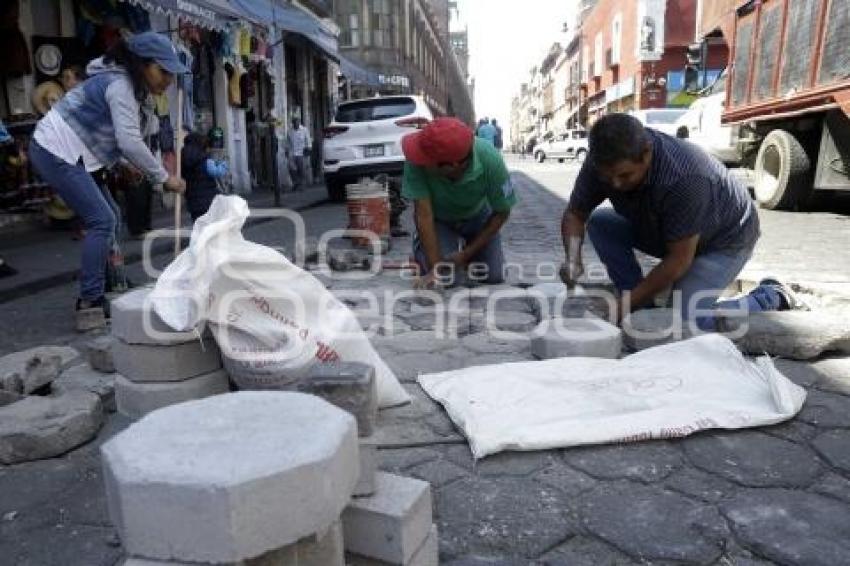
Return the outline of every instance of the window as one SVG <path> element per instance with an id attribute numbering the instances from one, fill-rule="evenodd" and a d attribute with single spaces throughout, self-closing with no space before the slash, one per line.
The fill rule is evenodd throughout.
<path id="1" fill-rule="evenodd" d="M 620 64 L 622 45 L 622 14 L 618 13 L 614 18 L 612 24 L 612 64 Z"/>
<path id="2" fill-rule="evenodd" d="M 361 44 L 361 33 L 360 0 L 347 0 L 340 3 L 338 21 L 340 24 L 340 28 L 339 42 L 341 47 L 359 47 Z"/>
<path id="3" fill-rule="evenodd" d="M 601 32 L 596 34 L 594 46 L 594 60 L 593 77 L 601 77 L 604 66 L 603 36 Z"/>
<path id="4" fill-rule="evenodd" d="M 395 17 L 393 9 L 394 0 L 369 0 L 369 13 L 372 44 L 376 47 L 390 48 L 395 47 Z"/>
<path id="5" fill-rule="evenodd" d="M 366 122 L 376 120 L 383 120 L 401 117 L 414 113 L 416 109 L 416 102 L 410 98 L 398 97 L 400 98 L 375 99 L 341 104 L 335 116 L 335 121 L 341 123 L 347 123 Z"/>

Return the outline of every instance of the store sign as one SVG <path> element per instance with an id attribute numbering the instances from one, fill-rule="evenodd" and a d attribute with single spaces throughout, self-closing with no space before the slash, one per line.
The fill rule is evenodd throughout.
<path id="1" fill-rule="evenodd" d="M 637 57 L 639 61 L 659 61 L 664 53 L 665 33 L 665 22 L 666 0 L 638 0 L 637 37 Z"/>
<path id="2" fill-rule="evenodd" d="M 207 20 L 211 22 L 215 22 L 216 15 L 215 11 L 198 5 L 197 3 L 184 0 L 176 0 L 176 8 L 184 13 Z"/>
<path id="3" fill-rule="evenodd" d="M 406 88 L 410 88 L 410 81 L 409 77 L 402 75 L 389 75 L 379 74 L 378 77 L 379 83 L 382 85 L 400 86 Z"/>

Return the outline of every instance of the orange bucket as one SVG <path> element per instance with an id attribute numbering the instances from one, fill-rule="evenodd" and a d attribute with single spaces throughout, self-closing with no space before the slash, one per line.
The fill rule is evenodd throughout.
<path id="1" fill-rule="evenodd" d="M 349 228 L 353 230 L 363 230 L 372 232 L 383 240 L 388 239 L 390 233 L 389 202 L 387 196 L 375 196 L 377 197 L 354 198 L 348 200 Z M 370 238 L 355 234 L 352 238 L 353 245 L 360 247 L 371 247 Z"/>

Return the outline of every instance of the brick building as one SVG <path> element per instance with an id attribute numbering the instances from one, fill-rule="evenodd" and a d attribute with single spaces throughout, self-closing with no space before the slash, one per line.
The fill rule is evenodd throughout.
<path id="1" fill-rule="evenodd" d="M 694 99 L 693 90 L 709 84 L 717 77 L 726 65 L 729 50 L 722 44 L 708 44 L 701 68 L 688 67 L 688 50 L 696 38 L 698 0 L 638 0 L 625 2 L 618 0 L 600 0 L 586 15 L 579 32 L 581 45 L 579 56 L 581 70 L 580 82 L 582 103 L 586 103 L 589 122 L 606 113 L 652 108 L 687 107 Z"/>

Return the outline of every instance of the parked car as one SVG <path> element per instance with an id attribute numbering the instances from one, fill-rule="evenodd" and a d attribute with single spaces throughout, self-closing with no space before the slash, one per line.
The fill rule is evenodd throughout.
<path id="1" fill-rule="evenodd" d="M 547 158 L 556 159 L 561 163 L 566 159 L 574 159 L 583 162 L 587 154 L 587 136 L 588 134 L 586 130 L 567 130 L 566 132 L 556 136 L 552 136 L 547 140 L 545 140 L 533 148 L 533 155 L 538 162 L 544 162 Z"/>
<path id="2" fill-rule="evenodd" d="M 724 72 L 714 83 L 701 92 L 701 97 L 694 101 L 688 111 L 676 121 L 676 137 L 686 139 L 699 146 L 725 164 L 730 165 L 738 165 L 741 160 L 741 155 L 737 145 L 738 133 L 738 126 L 726 126 L 721 123 L 721 117 L 724 109 L 726 97 L 726 73 Z"/>
<path id="3" fill-rule="evenodd" d="M 385 96 L 344 102 L 340 104 L 332 122 L 324 131 L 323 152 L 323 170 L 330 199 L 334 201 L 345 201 L 345 184 L 357 182 L 361 177 L 369 177 L 380 174 L 402 175 L 405 160 L 401 146 L 401 138 L 413 130 L 422 128 L 433 119 L 434 114 L 421 96 Z"/>
<path id="4" fill-rule="evenodd" d="M 671 108 L 662 108 L 660 109 L 652 109 L 634 110 L 628 113 L 639 119 L 644 125 L 672 136 L 676 136 L 676 121 L 680 118 L 687 112 L 687 109 Z"/>

